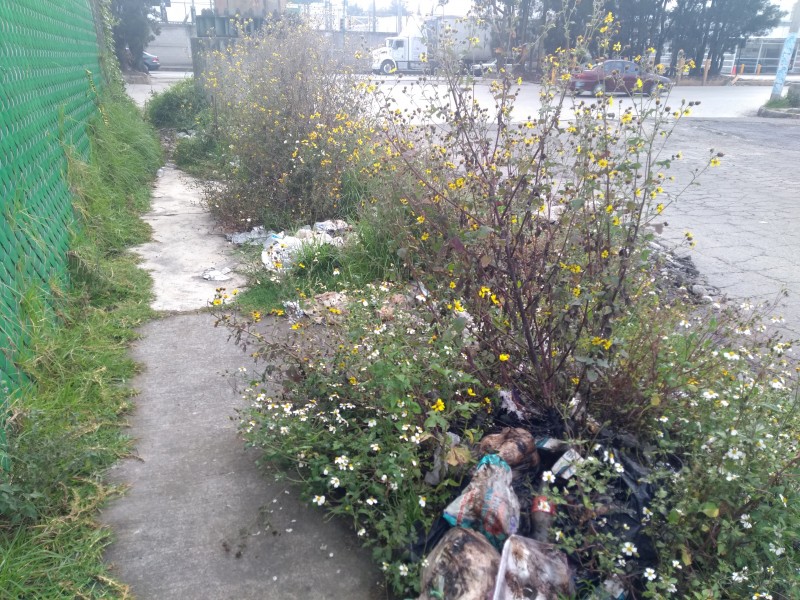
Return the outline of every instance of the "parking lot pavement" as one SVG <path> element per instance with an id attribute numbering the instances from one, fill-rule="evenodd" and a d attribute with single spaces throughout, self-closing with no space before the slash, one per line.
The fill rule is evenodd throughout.
<path id="1" fill-rule="evenodd" d="M 759 302 L 768 302 L 775 299 L 785 290 L 789 295 L 780 301 L 778 312 L 786 320 L 782 328 L 790 337 L 800 337 L 800 167 L 800 122 L 777 119 L 745 118 L 741 119 L 698 119 L 685 121 L 670 139 L 669 150 L 683 152 L 684 158 L 673 171 L 679 183 L 687 181 L 686 177 L 691 169 L 708 161 L 710 148 L 723 153 L 720 166 L 710 168 L 699 180 L 699 185 L 689 187 L 677 201 L 663 213 L 668 224 L 663 237 L 675 243 L 683 241 L 685 231 L 690 231 L 696 241 L 696 248 L 681 248 L 679 253 L 688 254 L 709 283 L 734 299 L 752 299 Z"/>

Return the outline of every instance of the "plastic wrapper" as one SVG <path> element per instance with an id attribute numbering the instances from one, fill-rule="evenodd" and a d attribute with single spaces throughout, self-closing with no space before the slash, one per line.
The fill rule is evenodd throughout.
<path id="1" fill-rule="evenodd" d="M 520 513 L 519 502 L 511 486 L 512 474 L 510 467 L 503 459 L 496 455 L 490 454 L 482 458 L 469 484 L 460 495 L 446 508 L 443 516 L 451 525 L 474 529 L 482 533 L 498 550 L 506 538 L 517 531 Z"/>
<path id="2" fill-rule="evenodd" d="M 493 600 L 557 600 L 561 598 L 574 596 L 575 592 L 573 578 L 565 554 L 557 549 L 553 545 L 518 536 L 511 536 L 505 543 L 496 580 Z"/>
<path id="3" fill-rule="evenodd" d="M 480 443 L 480 449 L 484 454 L 495 453 L 511 467 L 536 468 L 539 463 L 539 457 L 536 447 L 536 440 L 527 430 L 520 428 L 505 428 L 499 433 L 485 436 Z"/>
<path id="4" fill-rule="evenodd" d="M 442 538 L 428 557 L 427 565 L 422 571 L 419 600 L 492 600 L 500 559 L 500 554 L 481 533 L 457 527 L 449 530 Z"/>

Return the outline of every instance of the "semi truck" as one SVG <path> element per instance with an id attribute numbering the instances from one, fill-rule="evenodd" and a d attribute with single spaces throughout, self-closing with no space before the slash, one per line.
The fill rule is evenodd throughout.
<path id="1" fill-rule="evenodd" d="M 451 16 L 431 16 L 424 20 L 422 27 L 407 27 L 397 36 L 387 38 L 383 47 L 377 49 L 372 52 L 372 72 L 387 74 L 398 72 L 404 73 L 435 72 L 447 55 L 454 55 L 468 71 L 471 65 L 491 60 L 493 54 L 491 44 L 491 32 L 489 26 L 474 18 Z"/>

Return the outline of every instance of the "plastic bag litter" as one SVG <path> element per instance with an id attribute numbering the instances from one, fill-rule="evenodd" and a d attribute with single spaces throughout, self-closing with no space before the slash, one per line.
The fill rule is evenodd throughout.
<path id="1" fill-rule="evenodd" d="M 218 282 L 231 280 L 231 276 L 229 274 L 233 271 L 227 267 L 220 269 L 212 267 L 205 270 L 202 274 L 203 279 L 213 281 L 218 281 Z"/>
<path id="2" fill-rule="evenodd" d="M 568 565 L 566 555 L 551 544 L 513 535 L 504 544 L 492 600 L 557 600 L 558 598 L 574 596 L 575 592 L 573 578 Z"/>
<path id="3" fill-rule="evenodd" d="M 252 245 L 260 245 L 267 241 L 271 236 L 276 235 L 273 231 L 268 231 L 262 226 L 257 226 L 248 232 L 238 232 L 226 235 L 227 240 L 236 245 L 241 245 L 245 244 Z"/>
<path id="4" fill-rule="evenodd" d="M 481 534 L 464 528 L 457 527 L 449 530 L 442 538 L 427 558 L 427 566 L 422 570 L 419 600 L 491 600 L 500 561 L 500 554 Z"/>
<path id="5" fill-rule="evenodd" d="M 451 525 L 474 529 L 482 533 L 495 547 L 500 548 L 506 538 L 517 531 L 520 514 L 519 501 L 511 486 L 512 473 L 508 464 L 499 456 L 490 454 L 483 457 L 479 463 L 470 483 L 464 490 L 445 510 L 443 516 Z"/>
<path id="6" fill-rule="evenodd" d="M 520 428 L 505 428 L 499 433 L 486 436 L 480 441 L 480 450 L 485 454 L 495 453 L 506 462 L 512 468 L 518 467 L 533 468 L 539 466 L 539 456 L 537 451 L 535 438 L 527 430 Z"/>
<path id="7" fill-rule="evenodd" d="M 316 222 L 313 227 L 315 231 L 325 233 L 334 236 L 342 233 L 350 229 L 350 227 L 344 220 L 328 220 L 320 222 Z"/>
<path id="8" fill-rule="evenodd" d="M 291 265 L 295 254 L 304 243 L 301 239 L 291 236 L 285 236 L 268 248 L 265 248 L 262 252 L 261 260 L 267 269 L 273 271 L 278 271 L 285 269 Z"/>

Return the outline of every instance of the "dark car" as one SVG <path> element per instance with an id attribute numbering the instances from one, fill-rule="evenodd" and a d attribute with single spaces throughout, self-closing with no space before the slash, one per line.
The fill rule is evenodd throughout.
<path id="1" fill-rule="evenodd" d="M 160 67 L 160 63 L 158 57 L 146 52 L 142 52 L 142 59 L 147 70 L 150 71 L 158 70 Z"/>
<path id="2" fill-rule="evenodd" d="M 657 94 L 662 90 L 669 89 L 673 82 L 668 78 L 646 70 L 642 69 L 640 65 L 632 61 L 622 60 L 607 60 L 571 76 L 569 87 L 577 94 L 584 92 L 595 95 L 601 92 L 624 92 L 629 94 L 640 93 L 651 95 Z M 641 87 L 636 83 L 641 79 Z"/>

